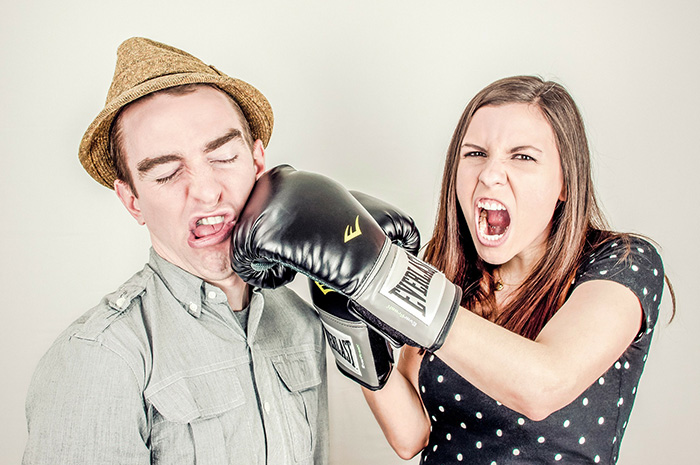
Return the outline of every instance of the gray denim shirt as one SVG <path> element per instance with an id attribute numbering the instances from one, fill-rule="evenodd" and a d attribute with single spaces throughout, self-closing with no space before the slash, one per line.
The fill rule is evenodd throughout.
<path id="1" fill-rule="evenodd" d="M 29 434 L 23 464 L 188 464 L 207 465 L 238 464 L 326 464 L 328 453 L 328 417 L 325 348 L 320 323 L 312 308 L 290 289 L 254 290 L 250 301 L 248 326 L 245 332 L 232 312 L 222 291 L 160 258 L 152 249 L 150 261 L 143 269 L 70 326 L 52 346 L 37 366 L 28 394 L 26 408 Z"/>

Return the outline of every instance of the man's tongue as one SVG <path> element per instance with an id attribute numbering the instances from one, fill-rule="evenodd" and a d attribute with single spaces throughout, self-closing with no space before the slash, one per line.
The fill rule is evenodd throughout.
<path id="1" fill-rule="evenodd" d="M 499 235 L 504 233 L 508 227 L 510 223 L 510 218 L 508 212 L 505 210 L 483 210 L 482 215 L 486 212 L 487 228 L 487 233 L 490 235 Z"/>
<path id="2" fill-rule="evenodd" d="M 210 235 L 215 234 L 221 231 L 224 226 L 224 221 L 216 224 L 210 225 L 200 225 L 196 226 L 193 232 L 195 236 L 199 238 Z"/>

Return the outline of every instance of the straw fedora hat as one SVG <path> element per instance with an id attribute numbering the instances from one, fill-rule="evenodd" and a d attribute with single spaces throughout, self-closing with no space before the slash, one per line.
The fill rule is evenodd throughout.
<path id="1" fill-rule="evenodd" d="M 116 174 L 109 150 L 109 134 L 111 125 L 119 110 L 126 105 L 146 95 L 159 90 L 184 84 L 199 83 L 213 84 L 228 94 L 238 103 L 248 122 L 254 139 L 260 139 L 265 147 L 270 139 L 274 120 L 271 107 L 268 101 L 257 89 L 243 81 L 228 76 L 191 55 L 179 49 L 145 38 L 136 37 L 125 40 L 117 49 L 117 60 L 114 76 L 106 100 L 105 106 L 88 128 L 83 137 L 79 149 L 79 160 L 87 172 L 97 181 L 106 187 L 113 188 Z"/>

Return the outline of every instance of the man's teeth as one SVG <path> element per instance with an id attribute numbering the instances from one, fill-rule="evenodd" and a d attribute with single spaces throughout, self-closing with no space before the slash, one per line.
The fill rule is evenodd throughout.
<path id="1" fill-rule="evenodd" d="M 224 216 L 212 216 L 214 217 L 209 217 L 203 218 L 197 221 L 196 225 L 198 226 L 203 225 L 212 225 L 222 223 L 224 220 Z"/>
<path id="2" fill-rule="evenodd" d="M 479 201 L 477 205 L 479 209 L 492 210 L 506 210 L 506 209 L 502 204 L 493 202 L 493 203 L 488 202 L 484 201 Z"/>

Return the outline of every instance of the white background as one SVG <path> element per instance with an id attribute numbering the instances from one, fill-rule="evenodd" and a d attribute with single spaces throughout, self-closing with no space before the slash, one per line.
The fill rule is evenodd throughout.
<path id="1" fill-rule="evenodd" d="M 452 2 L 384 1 L 168 1 L 126 0 L 109 2 L 68 0 L 12 2 L 4 0 L 0 17 L 0 281 L 2 301 L 0 332 L 0 400 L 0 464 L 19 463 L 26 438 L 23 401 L 35 364 L 61 330 L 142 267 L 147 258 L 147 230 L 136 225 L 112 192 L 95 183 L 80 167 L 76 151 L 84 130 L 101 108 L 112 76 L 117 45 L 130 36 L 142 35 L 184 49 L 226 73 L 254 84 L 269 98 L 277 121 L 267 153 L 268 166 L 284 163 L 327 175 L 348 186 L 386 199 L 414 216 L 426 240 L 432 229 L 445 150 L 464 105 L 477 91 L 495 79 L 516 74 L 537 74 L 563 83 L 577 100 L 586 121 L 594 157 L 595 179 L 600 199 L 615 229 L 644 233 L 658 242 L 678 296 L 678 317 L 669 327 L 669 298 L 663 303 L 661 318 L 621 452 L 620 464 L 697 463 L 697 426 L 700 415 L 698 339 L 692 332 L 700 325 L 698 306 L 690 288 L 698 283 L 698 169 L 700 8 L 694 1 L 458 1 Z M 332 464 L 403 464 L 388 447 L 355 385 L 330 369 Z M 300 279 L 294 288 L 306 289 Z"/>

